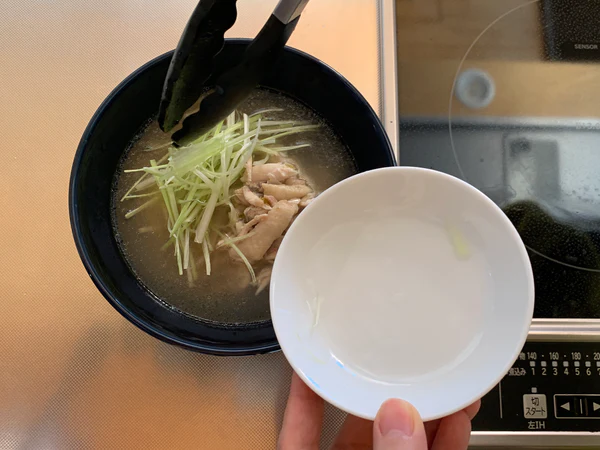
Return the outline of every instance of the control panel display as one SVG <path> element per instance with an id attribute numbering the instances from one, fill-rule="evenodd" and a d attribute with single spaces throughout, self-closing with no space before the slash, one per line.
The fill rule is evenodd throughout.
<path id="1" fill-rule="evenodd" d="M 585 431 L 600 432 L 600 343 L 531 342 L 526 344 L 518 359 L 501 382 L 482 401 L 482 408 L 473 422 L 473 430 L 478 431 Z"/>

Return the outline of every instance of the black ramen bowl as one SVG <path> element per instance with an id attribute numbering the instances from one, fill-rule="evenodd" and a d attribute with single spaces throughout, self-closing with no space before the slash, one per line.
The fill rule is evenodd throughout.
<path id="1" fill-rule="evenodd" d="M 129 267 L 117 243 L 111 218 L 111 206 L 113 183 L 121 157 L 135 135 L 148 120 L 157 114 L 162 87 L 172 55 L 171 51 L 151 61 L 132 74 L 113 91 L 95 113 L 84 133 L 76 153 L 72 169 L 69 195 L 70 217 L 73 234 L 81 258 L 94 283 L 110 303 L 126 318 L 144 331 L 166 342 L 204 353 L 220 355 L 245 355 L 277 351 L 279 347 L 271 322 L 267 321 L 247 326 L 222 326 L 187 315 L 161 301 L 144 287 Z M 287 48 L 270 74 L 266 76 L 261 85 L 281 92 L 301 102 L 314 111 L 330 125 L 352 153 L 359 172 L 396 164 L 393 152 L 385 131 L 377 116 L 362 95 L 342 76 L 315 58 L 294 49 Z M 224 48 L 218 57 L 216 64 L 225 64 L 239 60 L 249 40 L 227 40 Z"/>

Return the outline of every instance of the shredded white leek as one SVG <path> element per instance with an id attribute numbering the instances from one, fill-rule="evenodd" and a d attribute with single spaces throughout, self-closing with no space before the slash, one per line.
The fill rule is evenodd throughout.
<path id="1" fill-rule="evenodd" d="M 243 253 L 231 240 L 227 238 L 227 236 L 217 230 L 216 233 L 223 239 L 228 239 L 228 245 L 235 251 L 242 261 L 246 266 L 251 276 L 252 282 L 254 284 L 256 284 L 257 280 L 253 267 L 249 261 Z"/>
<path id="2" fill-rule="evenodd" d="M 208 240 L 204 240 L 202 243 L 202 247 L 205 261 L 206 270 L 206 274 L 209 275 L 211 274 L 211 267 L 210 252 L 208 246 Z"/>
<path id="3" fill-rule="evenodd" d="M 248 238 L 254 235 L 255 234 L 254 232 L 250 232 L 250 233 L 244 235 L 231 238 L 224 240 L 217 245 L 217 249 L 225 246 L 229 246 L 232 244 L 239 242 Z"/>
<path id="4" fill-rule="evenodd" d="M 126 214 L 126 218 L 131 217 L 162 199 L 166 213 L 166 223 L 170 236 L 163 249 L 173 246 L 179 273 L 187 272 L 191 283 L 196 277 L 196 268 L 192 252 L 193 241 L 201 245 L 207 276 L 211 273 L 210 253 L 214 250 L 211 240 L 212 232 L 222 237 L 222 242 L 216 247 L 229 246 L 234 250 L 247 267 L 255 284 L 256 278 L 252 265 L 235 244 L 253 234 L 231 238 L 226 233 L 233 234 L 239 214 L 232 203 L 233 187 L 240 179 L 249 160 L 259 164 L 267 163 L 269 158 L 282 152 L 303 148 L 309 145 L 276 146 L 278 139 L 294 134 L 313 130 L 319 127 L 303 121 L 283 120 L 264 120 L 263 113 L 281 110 L 272 107 L 250 115 L 233 113 L 209 132 L 185 147 L 177 148 L 169 142 L 147 150 L 152 151 L 167 147 L 167 153 L 158 160 L 151 159 L 149 166 L 125 172 L 142 172 L 141 176 L 124 195 L 122 201 L 139 198 L 148 197 L 147 201 Z M 229 222 L 219 230 L 213 227 L 211 223 L 215 212 L 221 206 L 228 208 Z"/>
<path id="5" fill-rule="evenodd" d="M 448 234 L 449 239 L 455 254 L 458 259 L 463 260 L 469 259 L 471 255 L 470 247 L 466 239 L 461 231 L 455 226 L 451 224 L 446 224 L 446 230 Z"/>
<path id="6" fill-rule="evenodd" d="M 153 204 L 158 198 L 155 197 L 139 206 L 133 210 L 132 210 L 125 214 L 125 218 L 128 219 L 132 217 L 141 211 L 147 208 Z"/>

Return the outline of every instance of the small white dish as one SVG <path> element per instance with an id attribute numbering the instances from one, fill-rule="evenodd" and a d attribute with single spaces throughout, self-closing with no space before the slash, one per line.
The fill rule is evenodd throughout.
<path id="1" fill-rule="evenodd" d="M 342 181 L 321 194 L 297 219 L 286 234 L 275 261 L 270 290 L 270 306 L 274 327 L 283 352 L 294 369 L 311 388 L 327 401 L 353 415 L 372 420 L 381 404 L 388 398 L 401 398 L 411 402 L 426 421 L 440 418 L 464 408 L 490 391 L 508 371 L 524 345 L 533 314 L 534 288 L 532 269 L 524 246 L 516 230 L 498 206 L 472 186 L 452 176 L 426 169 L 403 167 L 393 167 L 366 172 Z"/>

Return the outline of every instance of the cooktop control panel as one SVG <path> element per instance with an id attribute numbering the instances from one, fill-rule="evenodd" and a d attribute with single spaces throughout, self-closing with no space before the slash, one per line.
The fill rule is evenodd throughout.
<path id="1" fill-rule="evenodd" d="M 557 431 L 577 431 L 600 432 L 600 342 L 588 343 L 564 342 L 529 342 L 525 346 L 516 362 L 501 382 L 483 399 L 480 412 L 473 422 L 473 430 L 478 431 L 529 431 L 534 432 Z"/>

